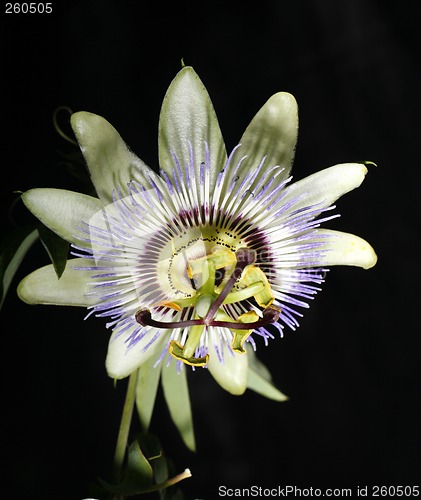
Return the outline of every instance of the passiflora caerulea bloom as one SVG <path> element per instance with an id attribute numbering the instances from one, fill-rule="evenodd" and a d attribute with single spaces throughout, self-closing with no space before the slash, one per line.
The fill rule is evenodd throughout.
<path id="1" fill-rule="evenodd" d="M 148 360 L 165 364 L 174 359 L 181 365 L 206 366 L 223 388 L 240 395 L 250 383 L 249 363 L 258 344 L 265 344 L 286 326 L 296 329 L 301 312 L 318 291 L 327 267 L 335 265 L 352 265 L 370 269 L 376 262 L 376 255 L 369 243 L 354 235 L 320 228 L 321 223 L 332 218 L 331 210 L 336 199 L 360 185 L 367 172 L 365 164 L 350 163 L 333 166 L 292 184 L 290 174 L 298 128 L 297 104 L 293 96 L 283 92 L 273 95 L 254 117 L 234 150 L 228 157 L 212 103 L 205 88 L 192 68 L 184 67 L 173 80 L 164 99 L 159 124 L 159 176 L 130 151 L 114 128 L 102 117 L 84 111 L 72 115 L 71 122 L 99 198 L 59 189 L 33 189 L 23 195 L 24 203 L 43 223 L 73 245 L 73 256 L 59 280 L 51 265 L 41 268 L 26 277 L 19 286 L 18 293 L 27 303 L 85 306 L 96 316 L 108 318 L 108 327 L 112 329 L 106 364 L 110 376 L 119 379 L 127 376 Z"/>

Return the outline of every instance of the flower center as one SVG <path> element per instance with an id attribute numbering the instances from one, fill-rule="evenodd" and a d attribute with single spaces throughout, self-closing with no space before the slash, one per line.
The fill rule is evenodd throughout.
<path id="1" fill-rule="evenodd" d="M 174 358 L 194 366 L 202 366 L 208 363 L 208 354 L 196 358 L 195 354 L 205 329 L 211 327 L 229 328 L 233 335 L 231 347 L 236 352 L 244 353 L 244 342 L 254 329 L 275 322 L 279 318 L 280 310 L 272 305 L 274 296 L 266 276 L 256 264 L 256 251 L 241 246 L 235 252 L 219 244 L 203 256 L 203 239 L 198 240 L 175 254 L 169 264 L 169 278 L 173 287 L 185 294 L 183 298 L 162 302 L 158 305 L 179 311 L 193 309 L 190 319 L 166 322 L 153 319 L 150 309 L 143 309 L 137 312 L 135 316 L 137 322 L 143 326 L 149 326 L 162 329 L 188 328 L 188 335 L 183 345 L 177 340 L 171 340 L 169 350 Z M 254 309 L 248 310 L 234 319 L 228 314 L 224 306 L 239 303 L 246 303 L 253 298 L 262 309 L 261 316 Z"/>

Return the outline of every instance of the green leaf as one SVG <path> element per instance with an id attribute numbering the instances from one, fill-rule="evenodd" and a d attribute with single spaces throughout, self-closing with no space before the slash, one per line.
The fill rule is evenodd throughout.
<path id="1" fill-rule="evenodd" d="M 157 484 L 163 484 L 169 479 L 168 462 L 168 458 L 164 454 L 159 439 L 155 435 L 148 433 L 142 433 L 137 438 L 143 452 L 148 459 L 153 469 L 154 475 L 154 482 Z"/>
<path id="2" fill-rule="evenodd" d="M 150 487 L 153 483 L 153 470 L 151 465 L 143 453 L 137 440 L 129 446 L 128 455 L 128 460 L 125 479 L 125 484 L 134 486 L 132 491 L 139 490 Z"/>
<path id="3" fill-rule="evenodd" d="M 126 496 L 130 496 L 147 491 L 153 486 L 153 470 L 149 462 L 143 453 L 137 440 L 129 446 L 127 465 L 123 482 L 117 485 L 113 485 L 99 478 L 100 483 L 109 491 Z"/>
<path id="4" fill-rule="evenodd" d="M 0 242 L 0 309 L 3 304 L 6 295 L 12 280 L 24 257 L 29 249 L 38 238 L 38 231 L 32 226 L 23 226 L 16 228 L 6 235 L 6 237 Z"/>
<path id="5" fill-rule="evenodd" d="M 180 433 L 185 444 L 190 450 L 195 451 L 195 441 L 192 416 L 187 382 L 186 371 L 183 366 L 179 374 L 177 371 L 177 363 L 173 362 L 167 367 L 163 367 L 162 372 L 162 385 L 165 397 L 172 419 Z"/>
<path id="6" fill-rule="evenodd" d="M 168 477 L 168 460 L 164 455 L 159 442 L 156 436 L 149 434 L 142 434 L 129 446 L 127 464 L 122 483 L 115 485 L 109 483 L 98 477 L 99 483 L 106 491 L 121 495 L 125 497 L 154 492 L 159 492 L 161 498 L 169 499 L 181 497 L 175 496 L 176 490 L 165 490 L 185 479 L 191 477 L 191 473 L 189 469 L 185 469 L 182 473 Z"/>
<path id="7" fill-rule="evenodd" d="M 256 356 L 252 348 L 249 348 L 247 354 L 249 360 L 249 364 L 247 386 L 250 389 L 269 399 L 281 402 L 288 400 L 288 397 L 285 395 L 274 386 L 272 382 L 272 378 L 268 369 Z"/>
<path id="8" fill-rule="evenodd" d="M 153 356 L 142 363 L 138 370 L 138 376 L 136 390 L 136 404 L 139 417 L 143 429 L 146 433 L 149 428 L 155 402 L 161 370 L 161 364 L 154 368 L 156 358 Z"/>
<path id="9" fill-rule="evenodd" d="M 39 235 L 42 242 L 50 258 L 53 265 L 58 278 L 60 278 L 65 270 L 68 255 L 69 243 L 63 239 L 55 233 L 43 225 L 38 228 Z"/>

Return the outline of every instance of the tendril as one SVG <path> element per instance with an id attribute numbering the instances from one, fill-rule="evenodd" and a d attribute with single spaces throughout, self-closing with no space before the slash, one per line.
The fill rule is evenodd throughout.
<path id="1" fill-rule="evenodd" d="M 77 141 L 76 141 L 70 137 L 63 131 L 58 122 L 58 114 L 62 111 L 67 111 L 69 115 L 72 115 L 73 111 L 69 107 L 65 106 L 59 106 L 54 110 L 52 119 L 54 127 L 58 134 L 64 139 L 74 145 L 78 146 L 78 145 Z"/>

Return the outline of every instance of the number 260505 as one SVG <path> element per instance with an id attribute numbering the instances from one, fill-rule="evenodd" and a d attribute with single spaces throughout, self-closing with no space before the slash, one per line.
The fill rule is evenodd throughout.
<path id="1" fill-rule="evenodd" d="M 52 13 L 53 9 L 52 2 L 40 3 L 36 2 L 24 3 L 13 2 L 15 3 L 10 2 L 5 4 L 5 14 L 35 14 Z"/>

